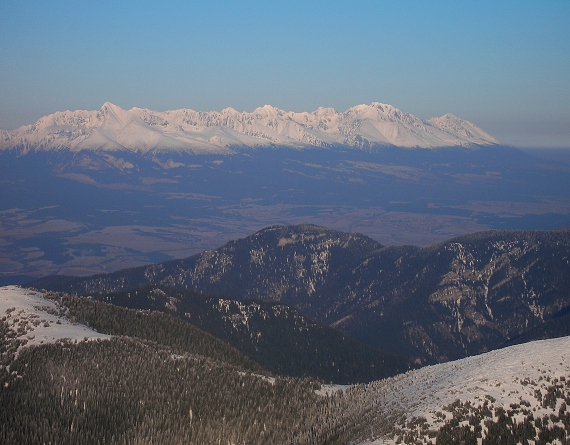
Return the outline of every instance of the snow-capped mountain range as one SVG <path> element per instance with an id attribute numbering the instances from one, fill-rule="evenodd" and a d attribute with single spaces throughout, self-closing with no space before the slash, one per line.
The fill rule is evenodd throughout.
<path id="1" fill-rule="evenodd" d="M 43 117 L 34 124 L 17 129 L 0 131 L 0 149 L 45 150 L 57 149 L 84 150 L 125 150 L 143 153 L 155 151 L 172 150 L 194 153 L 231 153 L 242 147 L 284 147 L 299 148 L 343 146 L 366 149 L 376 146 L 394 146 L 406 148 L 429 148 L 499 144 L 497 140 L 473 124 L 449 114 L 440 117 L 423 120 L 389 105 L 376 102 L 369 105 L 357 105 L 342 113 L 330 108 L 320 108 L 312 112 L 288 112 L 266 105 L 249 113 L 227 108 L 221 111 L 201 112 L 185 109 L 161 112 L 138 108 L 126 110 L 107 102 L 98 111 L 79 110 L 59 112 Z"/>

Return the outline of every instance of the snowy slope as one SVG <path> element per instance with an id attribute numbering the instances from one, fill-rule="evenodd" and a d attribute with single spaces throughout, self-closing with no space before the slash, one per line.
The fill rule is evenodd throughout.
<path id="1" fill-rule="evenodd" d="M 423 417 L 428 421 L 424 428 L 436 430 L 452 418 L 453 409 L 448 407 L 458 400 L 463 404 L 470 402 L 472 407 L 482 407 L 486 402 L 493 414 L 498 406 L 508 410 L 520 405 L 519 409 L 530 411 L 534 418 L 542 418 L 558 412 L 562 404 L 561 398 L 550 407 L 546 401 L 546 395 L 554 384 L 569 391 L 567 382 L 570 377 L 570 337 L 565 337 L 523 344 L 452 362 L 427 367 L 391 378 L 373 383 L 353 396 L 360 402 L 372 407 L 379 417 L 399 418 L 401 431 L 409 431 L 411 420 Z M 394 438 L 376 439 L 372 444 L 394 443 Z M 521 422 L 524 416 L 522 412 L 512 414 L 517 421 Z"/>
<path id="2" fill-rule="evenodd" d="M 22 149 L 121 150 L 137 151 L 142 153 L 159 150 L 177 150 L 195 153 L 230 153 L 240 147 L 286 146 L 295 148 L 322 147 L 341 145 L 364 149 L 377 145 L 395 146 L 408 148 L 419 147 L 426 148 L 498 144 L 498 141 L 471 123 L 460 119 L 450 114 L 437 118 L 423 120 L 388 105 L 376 102 L 369 105 L 358 105 L 342 113 L 330 108 L 320 108 L 313 112 L 286 112 L 268 105 L 256 109 L 250 113 L 227 108 L 221 111 L 201 112 L 185 109 L 161 112 L 138 108 L 126 110 L 107 102 L 97 111 L 72 111 L 59 112 L 43 117 L 34 124 L 10 131 L 0 131 L 0 149 L 18 148 Z"/>
<path id="3" fill-rule="evenodd" d="M 36 345 L 46 343 L 54 343 L 59 340 L 65 339 L 74 340 L 94 339 L 98 338 L 103 339 L 110 338 L 109 335 L 101 334 L 84 325 L 72 322 L 60 313 L 60 309 L 56 301 L 46 298 L 43 293 L 14 286 L 0 287 L 0 319 L 6 322 L 15 339 L 25 342 L 25 346 Z"/>

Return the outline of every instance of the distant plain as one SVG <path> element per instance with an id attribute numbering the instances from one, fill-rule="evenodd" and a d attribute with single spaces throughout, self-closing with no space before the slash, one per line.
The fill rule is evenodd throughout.
<path id="1" fill-rule="evenodd" d="M 548 229 L 570 225 L 570 150 L 529 150 L 525 152 L 507 147 L 495 147 L 472 150 L 460 148 L 434 150 L 385 148 L 371 152 L 339 148 L 327 150 L 258 149 L 241 151 L 234 155 L 201 156 L 167 152 L 144 156 L 125 152 L 4 152 L 0 154 L 0 284 L 23 283 L 33 278 L 52 274 L 85 275 L 184 257 L 223 245 L 227 241 L 246 236 L 263 227 L 276 224 L 312 223 L 344 231 L 363 233 L 386 245 L 404 244 L 427 245 L 458 235 L 488 229 Z"/>

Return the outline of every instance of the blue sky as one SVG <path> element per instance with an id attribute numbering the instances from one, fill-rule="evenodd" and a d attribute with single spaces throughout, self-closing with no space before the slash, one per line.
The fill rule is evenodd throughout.
<path id="1" fill-rule="evenodd" d="M 0 0 L 0 128 L 8 129 L 35 122 L 40 117 L 58 110 L 97 109 L 107 100 L 127 109 L 136 106 L 159 110 L 190 108 L 201 111 L 220 110 L 228 106 L 247 112 L 265 104 L 292 111 L 312 111 L 321 105 L 343 111 L 359 103 L 385 102 L 424 119 L 449 112 L 475 123 L 505 143 L 518 146 L 570 146 L 570 0 L 514 1 L 284 1 L 87 1 L 55 1 Z"/>

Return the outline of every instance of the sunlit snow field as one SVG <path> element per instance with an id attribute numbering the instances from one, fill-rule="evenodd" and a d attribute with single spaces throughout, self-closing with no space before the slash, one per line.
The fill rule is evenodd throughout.
<path id="1" fill-rule="evenodd" d="M 68 339 L 74 341 L 99 338 L 103 339 L 110 338 L 110 335 L 101 334 L 84 325 L 72 322 L 64 316 L 60 316 L 60 310 L 55 301 L 45 298 L 43 293 L 14 286 L 0 287 L 0 315 L 8 324 L 11 329 L 18 332 L 17 339 L 26 340 L 26 346 L 37 345 L 45 343 L 54 343 L 59 340 Z"/>
<path id="2" fill-rule="evenodd" d="M 401 413 L 407 421 L 415 417 L 425 417 L 431 427 L 436 428 L 444 423 L 443 419 L 438 419 L 435 413 L 440 412 L 451 418 L 451 414 L 441 409 L 459 399 L 462 402 L 470 401 L 474 406 L 481 406 L 486 400 L 496 407 L 505 407 L 525 401 L 529 403 L 535 419 L 550 414 L 554 411 L 548 407 L 543 407 L 535 397 L 535 391 L 540 390 L 543 394 L 546 388 L 552 385 L 553 379 L 564 380 L 570 378 L 570 336 L 555 339 L 536 341 L 506 348 L 452 362 L 429 366 L 388 379 L 372 383 L 364 389 L 363 397 L 370 403 L 373 399 L 385 413 Z M 366 444 L 393 444 L 394 440 L 380 439 Z"/>

